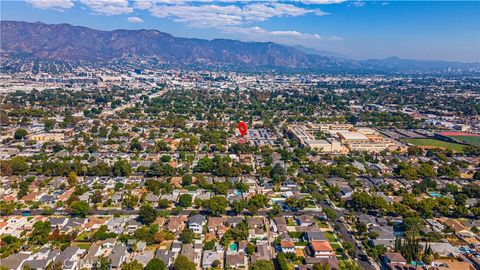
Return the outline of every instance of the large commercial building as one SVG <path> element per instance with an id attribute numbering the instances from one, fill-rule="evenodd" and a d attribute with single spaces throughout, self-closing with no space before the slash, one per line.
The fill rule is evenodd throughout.
<path id="1" fill-rule="evenodd" d="M 378 152 L 382 151 L 390 147 L 395 149 L 396 145 L 393 141 L 389 140 L 374 130 L 369 128 L 353 128 L 352 130 L 344 131 L 338 131 L 336 132 L 341 142 L 347 146 L 351 151 L 357 151 Z"/>
<path id="2" fill-rule="evenodd" d="M 38 134 L 30 135 L 28 138 L 29 140 L 45 142 L 52 141 L 60 142 L 60 141 L 64 140 L 65 135 L 62 133 L 40 133 Z"/>
<path id="3" fill-rule="evenodd" d="M 373 129 L 364 127 L 355 127 L 349 124 L 307 124 L 305 125 L 292 125 L 288 127 L 289 132 L 304 146 L 307 146 L 318 151 L 328 153 L 347 153 L 350 151 L 356 151 L 379 152 L 388 148 L 393 150 L 396 146 L 394 142 L 386 138 Z M 319 131 L 327 135 L 325 139 L 316 139 L 315 133 L 316 135 Z"/>
<path id="4" fill-rule="evenodd" d="M 322 127 L 325 127 L 322 125 L 307 125 L 303 126 L 299 125 L 292 125 L 288 127 L 290 133 L 304 146 L 309 147 L 320 152 L 331 153 L 348 153 L 348 149 L 343 146 L 337 139 L 333 138 L 328 138 L 319 140 L 315 138 L 315 133 L 321 130 Z"/>

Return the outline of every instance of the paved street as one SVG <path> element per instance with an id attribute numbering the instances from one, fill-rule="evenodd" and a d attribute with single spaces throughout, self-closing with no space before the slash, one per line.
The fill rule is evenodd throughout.
<path id="1" fill-rule="evenodd" d="M 354 246 L 355 254 L 355 258 L 358 265 L 364 269 L 369 270 L 377 270 L 374 266 L 369 264 L 365 259 L 367 256 L 365 252 L 360 248 L 355 240 L 352 236 L 348 231 L 348 230 L 344 224 L 338 221 L 341 216 L 347 216 L 351 213 L 347 210 L 342 210 L 337 208 L 333 210 L 337 213 L 337 219 L 333 223 L 340 228 L 338 232 L 342 237 L 345 241 L 349 242 Z M 332 207 L 324 202 L 320 202 L 321 208 L 330 208 Z"/>

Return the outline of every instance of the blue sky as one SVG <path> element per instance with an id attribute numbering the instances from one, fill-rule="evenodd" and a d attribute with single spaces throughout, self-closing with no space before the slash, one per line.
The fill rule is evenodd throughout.
<path id="1" fill-rule="evenodd" d="M 156 29 L 176 36 L 212 39 L 217 38 L 228 38 L 246 41 L 272 41 L 284 44 L 297 45 L 339 53 L 352 58 L 362 59 L 398 56 L 403 58 L 422 59 L 456 60 L 467 62 L 480 62 L 480 1 L 358 1 L 324 0 L 269 1 L 201 0 L 196 1 L 176 0 L 44 0 L 9 1 L 1 0 L 1 20 L 10 20 L 39 21 L 47 23 L 68 23 L 103 30 L 122 29 Z"/>

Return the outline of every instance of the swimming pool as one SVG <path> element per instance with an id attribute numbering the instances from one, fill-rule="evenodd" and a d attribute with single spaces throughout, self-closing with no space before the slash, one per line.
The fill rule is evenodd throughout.
<path id="1" fill-rule="evenodd" d="M 432 197 L 437 198 L 443 196 L 441 194 L 434 192 L 429 192 L 428 194 Z"/>
<path id="2" fill-rule="evenodd" d="M 237 249 L 237 244 L 235 243 L 231 243 L 229 246 L 229 250 L 232 251 L 236 251 Z"/>
<path id="3" fill-rule="evenodd" d="M 285 201 L 285 199 L 283 198 L 271 198 L 272 203 L 279 205 L 283 204 Z"/>

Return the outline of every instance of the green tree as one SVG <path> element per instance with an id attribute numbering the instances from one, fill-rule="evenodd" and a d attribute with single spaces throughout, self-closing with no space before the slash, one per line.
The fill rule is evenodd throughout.
<path id="1" fill-rule="evenodd" d="M 145 267 L 145 270 L 166 270 L 166 266 L 165 266 L 164 262 L 157 258 L 154 258 L 150 260 Z"/>
<path id="2" fill-rule="evenodd" d="M 266 260 L 259 260 L 254 263 L 250 265 L 249 270 L 274 270 L 274 266 L 272 261 Z"/>
<path id="3" fill-rule="evenodd" d="M 179 205 L 183 207 L 191 207 L 192 205 L 192 195 L 188 194 L 181 194 L 178 200 Z"/>
<path id="4" fill-rule="evenodd" d="M 111 266 L 111 260 L 108 258 L 103 256 L 99 258 L 96 265 L 96 270 L 110 270 Z"/>
<path id="5" fill-rule="evenodd" d="M 277 183 L 279 183 L 285 180 L 286 178 L 286 173 L 284 168 L 278 163 L 276 164 L 275 164 L 270 172 L 270 177 Z"/>
<path id="6" fill-rule="evenodd" d="M 247 205 L 248 210 L 253 214 L 256 214 L 258 210 L 264 207 L 268 204 L 268 199 L 265 195 L 261 194 L 256 194 L 248 201 Z"/>
<path id="7" fill-rule="evenodd" d="M 148 225 L 154 222 L 156 219 L 158 215 L 158 213 L 152 206 L 148 205 L 143 205 L 140 207 L 138 220 L 144 224 Z"/>
<path id="8" fill-rule="evenodd" d="M 195 166 L 194 171 L 197 172 L 210 172 L 213 170 L 214 166 L 212 159 L 206 156 L 198 160 L 197 166 Z"/>
<path id="9" fill-rule="evenodd" d="M 143 265 L 136 260 L 133 261 L 128 263 L 126 263 L 122 265 L 121 270 L 143 270 Z"/>
<path id="10" fill-rule="evenodd" d="M 29 170 L 29 166 L 27 162 L 24 157 L 17 156 L 17 157 L 12 158 L 10 161 L 12 172 L 15 175 L 25 175 Z"/>
<path id="11" fill-rule="evenodd" d="M 238 214 L 242 212 L 245 208 L 246 204 L 245 200 L 241 199 L 243 200 L 236 201 L 232 201 L 230 204 L 230 207 L 232 211 L 236 214 Z"/>
<path id="12" fill-rule="evenodd" d="M 160 158 L 160 160 L 164 163 L 166 163 L 170 161 L 171 160 L 171 156 L 169 155 L 162 155 Z"/>
<path id="13" fill-rule="evenodd" d="M 280 270 L 288 270 L 288 265 L 285 253 L 278 253 L 277 255 L 277 259 Z"/>
<path id="14" fill-rule="evenodd" d="M 171 204 L 169 200 L 167 199 L 160 199 L 158 203 L 158 207 L 161 209 L 166 209 L 171 206 L 169 205 Z"/>
<path id="15" fill-rule="evenodd" d="M 474 173 L 473 178 L 476 180 L 480 180 L 480 169 L 478 170 Z"/>
<path id="16" fill-rule="evenodd" d="M 73 215 L 77 216 L 84 217 L 88 214 L 90 208 L 88 203 L 84 201 L 74 201 L 70 206 L 71 211 Z"/>
<path id="17" fill-rule="evenodd" d="M 436 177 L 437 174 L 435 170 L 432 165 L 431 165 L 427 163 L 422 163 L 419 167 L 417 171 L 418 173 L 419 174 L 424 177 L 428 177 L 431 178 Z"/>
<path id="18" fill-rule="evenodd" d="M 119 160 L 117 160 L 114 164 L 112 170 L 114 176 L 119 176 L 128 177 L 132 172 L 132 168 L 129 162 L 125 160 L 121 159 Z"/>
<path id="19" fill-rule="evenodd" d="M 184 228 L 182 232 L 179 237 L 179 241 L 180 241 L 184 244 L 192 243 L 194 239 L 195 236 L 192 230 L 187 228 Z"/>
<path id="20" fill-rule="evenodd" d="M 173 265 L 173 270 L 194 270 L 196 269 L 196 265 L 195 263 L 190 261 L 186 256 L 180 255 L 175 259 L 175 261 Z"/>
<path id="21" fill-rule="evenodd" d="M 47 119 L 45 120 L 44 121 L 44 130 L 47 132 L 52 131 L 50 130 L 54 129 L 56 122 L 54 119 Z"/>
<path id="22" fill-rule="evenodd" d="M 187 174 L 182 177 L 182 186 L 186 187 L 187 186 L 191 185 L 193 180 L 193 179 L 192 175 L 188 174 Z"/>
<path id="23" fill-rule="evenodd" d="M 255 247 L 252 243 L 248 243 L 246 249 L 246 253 L 249 255 L 251 255 L 255 253 Z"/>
<path id="24" fill-rule="evenodd" d="M 3 216 L 12 214 L 15 208 L 15 203 L 13 202 L 7 202 L 3 200 L 0 200 L 0 215 Z"/>
<path id="25" fill-rule="evenodd" d="M 298 210 L 303 210 L 308 204 L 305 198 L 300 198 L 289 197 L 285 200 L 285 204 L 291 209 Z"/>
<path id="26" fill-rule="evenodd" d="M 139 141 L 139 139 L 137 138 L 133 138 L 130 144 L 130 151 L 134 152 L 137 151 L 142 151 L 143 149 L 143 147 Z"/>
<path id="27" fill-rule="evenodd" d="M 51 225 L 49 221 L 44 222 L 40 221 L 37 221 L 33 226 L 33 230 L 31 234 L 29 239 L 30 243 L 34 244 L 35 245 L 43 245 L 47 243 L 48 241 L 48 237 L 50 233 L 51 229 Z"/>
<path id="28" fill-rule="evenodd" d="M 420 244 L 415 232 L 408 232 L 402 244 L 400 249 L 401 253 L 407 261 L 417 261 L 420 257 Z"/>
<path id="29" fill-rule="evenodd" d="M 215 260 L 213 261 L 211 266 L 214 268 L 216 268 L 220 266 L 221 264 L 220 260 Z"/>
<path id="30" fill-rule="evenodd" d="M 109 238 L 115 238 L 118 236 L 113 232 L 108 232 L 108 227 L 105 225 L 101 225 L 99 229 L 93 234 L 93 240 L 97 241 L 101 240 L 105 240 Z"/>
<path id="31" fill-rule="evenodd" d="M 213 215 L 217 216 L 225 213 L 226 212 L 226 208 L 228 205 L 228 203 L 225 197 L 221 196 L 214 196 L 209 199 L 204 203 L 204 207 L 206 207 L 212 214 Z"/>
<path id="32" fill-rule="evenodd" d="M 337 218 L 337 214 L 336 213 L 333 209 L 329 208 L 324 208 L 323 210 L 325 214 L 329 220 L 335 220 Z"/>
<path id="33" fill-rule="evenodd" d="M 25 130 L 26 129 L 20 128 L 16 130 L 14 134 L 14 138 L 17 140 L 21 140 L 25 139 L 25 138 L 28 134 L 29 133 Z"/>
<path id="34" fill-rule="evenodd" d="M 204 242 L 204 250 L 213 250 L 215 246 L 216 242 L 215 240 L 210 240 L 212 241 L 208 241 Z"/>
<path id="35" fill-rule="evenodd" d="M 329 270 L 331 269 L 329 264 L 327 263 L 324 264 L 316 263 L 313 266 L 313 270 Z"/>
<path id="36" fill-rule="evenodd" d="M 122 204 L 123 206 L 128 209 L 134 209 L 137 205 L 139 200 L 137 196 L 133 195 L 128 195 L 123 199 Z"/>
<path id="37" fill-rule="evenodd" d="M 67 179 L 70 187 L 75 187 L 77 184 L 77 178 L 78 180 L 77 174 L 73 171 L 72 171 L 68 174 L 68 178 Z"/>

